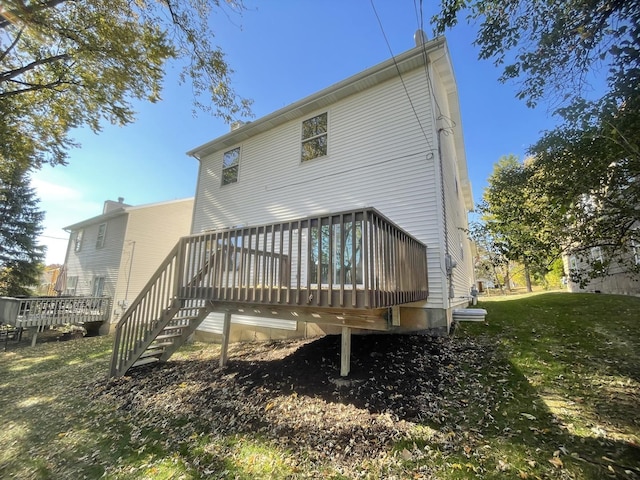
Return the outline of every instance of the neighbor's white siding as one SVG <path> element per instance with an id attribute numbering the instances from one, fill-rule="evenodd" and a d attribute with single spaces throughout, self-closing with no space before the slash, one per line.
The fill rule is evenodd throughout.
<path id="1" fill-rule="evenodd" d="M 95 277 L 105 277 L 103 295 L 113 298 L 117 280 L 124 235 L 127 223 L 127 216 L 123 211 L 122 215 L 99 221 L 83 228 L 83 239 L 80 251 L 76 252 L 74 248 L 75 240 L 78 230 L 71 233 L 66 263 L 67 271 L 67 277 L 77 276 L 78 280 L 75 295 L 81 296 L 86 295 L 92 295 Z M 96 247 L 99 227 L 102 223 L 107 223 L 104 245 L 100 248 Z"/>
<path id="2" fill-rule="evenodd" d="M 443 307 L 443 277 L 438 265 L 442 254 L 439 238 L 442 222 L 437 199 L 440 194 L 435 130 L 425 69 L 421 68 L 402 76 L 413 106 L 401 82 L 396 78 L 317 111 L 256 136 L 238 145 L 241 149 L 238 183 L 220 187 L 223 150 L 201 159 L 192 232 L 238 225 L 253 225 L 370 206 L 376 209 L 427 245 L 430 289 L 429 306 Z M 300 160 L 301 121 L 325 111 L 329 114 L 328 155 L 302 164 Z"/>

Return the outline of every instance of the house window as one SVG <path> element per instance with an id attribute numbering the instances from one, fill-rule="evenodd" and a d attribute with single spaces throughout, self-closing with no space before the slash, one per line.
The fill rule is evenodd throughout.
<path id="1" fill-rule="evenodd" d="M 240 148 L 238 147 L 224 153 L 223 158 L 222 181 L 222 185 L 228 185 L 226 184 L 236 183 L 238 179 L 238 171 L 240 152 Z"/>
<path id="2" fill-rule="evenodd" d="M 105 277 L 101 276 L 95 276 L 94 279 L 92 292 L 92 296 L 95 297 L 101 297 L 103 294 L 105 279 Z"/>
<path id="3" fill-rule="evenodd" d="M 66 286 L 64 292 L 65 295 L 70 295 L 72 296 L 76 294 L 76 290 L 78 281 L 78 277 L 76 276 L 68 276 L 66 280 Z"/>
<path id="4" fill-rule="evenodd" d="M 302 136 L 301 161 L 307 161 L 319 157 L 327 155 L 327 121 L 328 117 L 327 112 L 306 120 L 302 122 Z"/>
<path id="5" fill-rule="evenodd" d="M 634 257 L 634 261 L 635 265 L 640 265 L 640 239 L 632 237 L 631 244 Z M 640 229 L 636 229 L 632 232 L 636 235 L 640 233 Z"/>
<path id="6" fill-rule="evenodd" d="M 603 262 L 602 252 L 601 247 L 592 247 L 591 250 L 591 258 L 594 263 L 596 262 L 602 264 Z"/>
<path id="7" fill-rule="evenodd" d="M 84 231 L 83 230 L 79 230 L 76 234 L 75 240 L 74 249 L 75 252 L 79 252 L 81 250 L 82 244 L 82 240 L 84 235 Z"/>
<path id="8" fill-rule="evenodd" d="M 569 258 L 569 270 L 572 271 L 576 271 L 577 269 L 577 259 L 575 255 L 571 255 Z"/>
<path id="9" fill-rule="evenodd" d="M 104 247 L 106 232 L 107 223 L 104 223 L 100 224 L 98 228 L 98 232 L 96 244 L 96 248 L 100 248 Z"/>

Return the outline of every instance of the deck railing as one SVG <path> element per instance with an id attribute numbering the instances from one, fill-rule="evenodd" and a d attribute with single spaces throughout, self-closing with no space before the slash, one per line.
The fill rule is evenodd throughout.
<path id="1" fill-rule="evenodd" d="M 426 246 L 404 231 L 373 209 L 364 209 L 285 222 L 215 231 L 187 237 L 184 241 L 184 264 L 180 271 L 178 297 L 183 298 L 198 298 L 219 302 L 233 302 L 301 306 L 358 308 L 379 308 L 426 299 L 428 293 L 426 251 Z"/>
<path id="2" fill-rule="evenodd" d="M 5 322 L 22 328 L 66 324 L 81 324 L 93 322 L 102 322 L 108 320 L 111 306 L 111 298 L 105 297 L 43 297 L 17 298 L 4 298 L 0 299 L 1 310 L 7 318 L 2 318 Z"/>

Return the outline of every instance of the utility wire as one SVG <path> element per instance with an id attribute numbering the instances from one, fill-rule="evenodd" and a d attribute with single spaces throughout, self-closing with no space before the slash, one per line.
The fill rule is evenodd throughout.
<path id="1" fill-rule="evenodd" d="M 430 150 L 432 147 L 429 137 L 426 133 L 410 95 L 401 73 L 394 54 L 391 48 L 390 43 L 385 32 L 380 18 L 374 4 L 374 0 L 369 0 L 377 20 L 383 36 L 386 43 L 404 90 L 412 109 L 421 131 Z"/>

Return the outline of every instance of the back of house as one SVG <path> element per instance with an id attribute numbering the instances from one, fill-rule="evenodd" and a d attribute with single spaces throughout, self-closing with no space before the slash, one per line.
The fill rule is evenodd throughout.
<path id="1" fill-rule="evenodd" d="M 424 300 L 405 303 L 395 309 L 394 327 L 399 330 L 435 329 L 445 333 L 450 328 L 452 309 L 468 304 L 471 287 L 474 283 L 471 244 L 467 237 L 467 214 L 473 207 L 471 188 L 468 178 L 456 84 L 445 39 L 441 37 L 418 45 L 406 52 L 253 122 L 233 125 L 230 132 L 190 151 L 200 162 L 192 228 L 192 234 L 231 228 L 241 228 L 331 215 L 340 212 L 372 208 L 426 246 L 428 297 Z M 234 329 L 235 339 L 278 337 L 308 333 L 309 326 L 288 318 L 261 318 L 236 312 L 232 321 L 243 326 Z M 334 252 L 321 268 L 332 272 L 335 280 L 345 268 L 345 256 L 359 260 L 353 250 L 337 252 L 341 248 L 339 239 L 327 241 Z M 223 333 L 223 312 L 213 312 L 197 328 L 202 337 Z M 359 256 L 362 232 L 354 230 L 354 248 Z M 327 274 L 321 273 L 318 283 L 328 284 Z M 316 276 L 315 271 L 306 273 L 304 264 L 299 274 Z M 409 266 L 401 275 L 412 276 Z M 319 240 L 315 237 L 309 243 L 317 246 Z"/>

